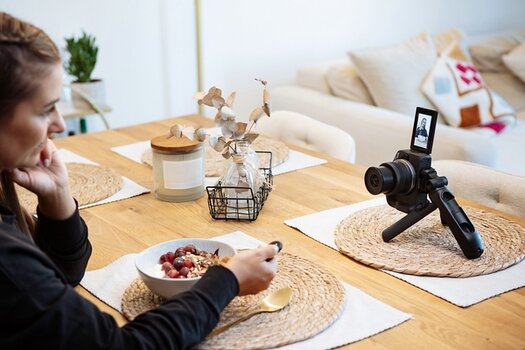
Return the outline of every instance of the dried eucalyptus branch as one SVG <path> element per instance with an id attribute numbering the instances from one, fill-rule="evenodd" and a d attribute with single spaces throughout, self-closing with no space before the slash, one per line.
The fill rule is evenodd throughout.
<path id="1" fill-rule="evenodd" d="M 241 141 L 245 141 L 251 144 L 259 135 L 251 132 L 252 127 L 259 121 L 262 116 L 266 116 L 270 117 L 270 96 L 268 90 L 266 89 L 267 81 L 255 78 L 263 85 L 263 101 L 262 106 L 255 108 L 251 113 L 249 117 L 250 124 L 236 121 L 236 115 L 233 109 L 233 105 L 236 97 L 236 91 L 232 92 L 225 100 L 222 96 L 222 90 L 216 87 L 211 87 L 207 93 L 202 92 L 198 92 L 193 96 L 197 100 L 199 105 L 205 105 L 216 109 L 217 111 L 214 119 L 216 126 L 220 126 L 222 136 L 216 137 L 207 134 L 205 128 L 197 128 L 192 131 L 192 127 L 187 127 L 178 124 L 171 127 L 169 137 L 180 137 L 185 136 L 191 139 L 197 138 L 200 141 L 204 141 L 208 135 L 210 137 L 209 142 L 213 149 L 221 153 L 226 159 L 230 158 L 232 154 L 237 154 L 237 149 L 231 145 Z"/>

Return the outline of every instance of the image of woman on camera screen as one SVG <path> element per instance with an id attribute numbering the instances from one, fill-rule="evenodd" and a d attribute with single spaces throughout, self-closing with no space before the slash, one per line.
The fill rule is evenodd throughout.
<path id="1" fill-rule="evenodd" d="M 426 123 L 427 119 L 423 117 L 420 122 L 416 130 L 414 144 L 420 147 L 427 147 L 428 133 L 426 127 Z"/>

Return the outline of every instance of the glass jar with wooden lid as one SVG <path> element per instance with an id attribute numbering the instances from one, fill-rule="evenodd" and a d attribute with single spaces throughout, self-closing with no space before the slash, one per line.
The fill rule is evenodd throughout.
<path id="1" fill-rule="evenodd" d="M 153 188 L 156 198 L 167 201 L 176 202 L 191 201 L 201 197 L 204 193 L 204 148 L 202 142 L 195 140 L 191 140 L 184 136 L 180 137 L 162 135 L 154 138 L 151 141 L 153 170 Z"/>

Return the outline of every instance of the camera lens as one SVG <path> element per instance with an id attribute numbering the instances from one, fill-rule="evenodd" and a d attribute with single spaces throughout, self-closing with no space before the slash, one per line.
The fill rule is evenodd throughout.
<path id="1" fill-rule="evenodd" d="M 394 188 L 395 184 L 395 179 L 393 171 L 391 169 L 384 166 L 378 167 L 372 167 L 368 168 L 365 174 L 365 185 L 368 191 L 372 194 L 376 195 L 380 193 L 386 193 L 390 191 Z"/>
<path id="2" fill-rule="evenodd" d="M 376 195 L 380 193 L 383 193 L 391 195 L 396 194 L 404 194 L 409 192 L 416 186 L 416 176 L 414 168 L 410 162 L 405 159 L 397 159 L 392 162 L 384 163 L 377 167 L 370 167 L 365 174 L 365 186 L 370 193 Z"/>

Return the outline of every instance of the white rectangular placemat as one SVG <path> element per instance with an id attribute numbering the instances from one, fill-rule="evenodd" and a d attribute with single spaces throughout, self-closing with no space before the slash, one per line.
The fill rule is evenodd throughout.
<path id="1" fill-rule="evenodd" d="M 85 205 L 79 206 L 80 209 L 121 200 L 124 199 L 136 196 L 141 194 L 150 192 L 150 190 L 134 182 L 126 177 L 122 176 L 122 188 L 117 192 L 111 196 L 99 201 Z M 58 151 L 65 163 L 70 162 L 85 163 L 89 164 L 98 165 L 98 164 L 88 159 L 78 155 L 66 149 L 61 149 Z"/>
<path id="2" fill-rule="evenodd" d="M 525 286 L 525 260 L 504 270 L 486 275 L 464 278 L 435 277 L 417 276 L 382 270 L 385 272 L 461 307 L 466 307 L 511 290 Z M 331 209 L 285 221 L 287 225 L 295 228 L 314 239 L 332 248 L 337 250 L 334 240 L 334 230 L 338 223 L 356 211 L 386 203 L 385 196 L 347 206 Z"/>
<path id="3" fill-rule="evenodd" d="M 273 175 L 277 175 L 297 170 L 327 163 L 326 160 L 308 155 L 298 151 L 290 150 L 288 158 L 282 163 L 272 168 Z M 111 150 L 138 163 L 142 163 L 141 159 L 143 152 L 150 147 L 150 141 L 142 141 L 130 144 L 111 148 Z"/>
<path id="4" fill-rule="evenodd" d="M 346 303 L 345 308 L 338 320 L 326 330 L 314 337 L 304 341 L 282 347 L 281 349 L 329 349 L 341 346 L 369 337 L 398 325 L 412 318 L 412 316 L 381 302 L 358 289 L 343 282 L 346 294 Z M 104 302 L 120 312 L 122 295 L 127 287 L 138 275 L 134 265 L 135 254 L 128 254 L 99 270 L 87 271 L 81 283 L 83 287 Z M 213 238 L 227 243 L 238 249 L 254 248 L 264 243 L 240 231 Z"/>

